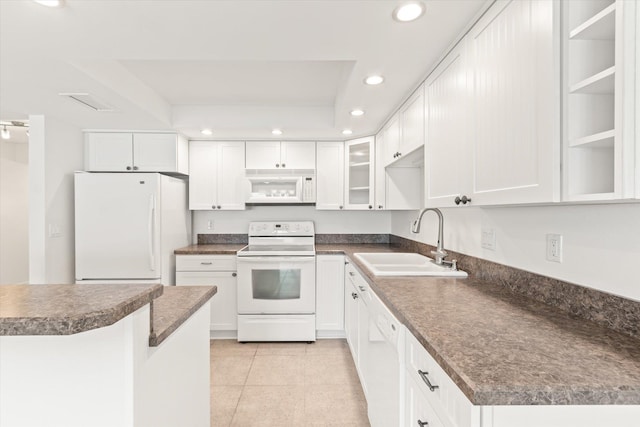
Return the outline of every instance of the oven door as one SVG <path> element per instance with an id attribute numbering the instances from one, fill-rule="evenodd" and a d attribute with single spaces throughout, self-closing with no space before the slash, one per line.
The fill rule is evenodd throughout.
<path id="1" fill-rule="evenodd" d="M 238 281 L 237 285 L 238 295 L 238 314 L 315 314 L 315 256 L 271 256 L 261 257 L 245 256 L 237 258 L 237 267 Z"/>

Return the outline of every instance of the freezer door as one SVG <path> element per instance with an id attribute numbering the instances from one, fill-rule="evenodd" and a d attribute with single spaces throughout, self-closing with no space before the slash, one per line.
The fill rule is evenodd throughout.
<path id="1" fill-rule="evenodd" d="M 76 280 L 129 279 L 156 279 L 161 277 L 161 265 L 158 216 L 160 203 L 159 197 L 160 174 L 75 173 L 75 206 Z"/>

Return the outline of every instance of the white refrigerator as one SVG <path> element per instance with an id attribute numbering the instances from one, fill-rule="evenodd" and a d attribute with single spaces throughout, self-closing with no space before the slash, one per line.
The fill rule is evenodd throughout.
<path id="1" fill-rule="evenodd" d="M 98 173 L 76 172 L 74 177 L 75 183 L 75 261 L 76 283 L 159 283 L 166 285 L 175 285 L 175 261 L 174 250 L 189 244 L 191 240 L 191 216 L 188 207 L 188 196 L 186 180 L 156 173 Z"/>

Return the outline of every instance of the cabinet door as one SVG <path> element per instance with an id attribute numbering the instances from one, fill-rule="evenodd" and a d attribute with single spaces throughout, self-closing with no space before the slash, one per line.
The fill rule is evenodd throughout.
<path id="1" fill-rule="evenodd" d="M 399 151 L 401 155 L 405 155 L 414 150 L 424 145 L 425 133 L 424 134 L 425 118 L 424 91 L 424 86 L 420 86 L 416 91 L 405 103 L 401 108 L 400 113 L 400 121 L 401 125 L 400 138 L 401 138 Z"/>
<path id="2" fill-rule="evenodd" d="M 316 329 L 320 331 L 344 331 L 344 257 L 337 255 L 317 255 L 316 260 Z"/>
<path id="3" fill-rule="evenodd" d="M 345 142 L 345 208 L 355 210 L 372 210 L 374 202 L 374 189 L 375 185 L 374 166 L 374 152 L 373 137 L 368 137 Z"/>
<path id="4" fill-rule="evenodd" d="M 208 272 L 200 271 L 198 272 L 176 272 L 176 285 L 213 285 L 217 286 L 217 293 L 211 298 L 211 317 L 210 330 L 237 330 L 237 280 L 236 273 L 231 271 L 219 272 Z"/>
<path id="5" fill-rule="evenodd" d="M 384 165 L 386 166 L 394 162 L 397 158 L 397 153 L 399 153 L 400 145 L 400 119 L 398 114 L 397 114 L 391 118 L 384 129 L 385 150 L 384 157 Z"/>
<path id="6" fill-rule="evenodd" d="M 217 203 L 218 173 L 217 169 L 218 161 L 218 143 L 213 141 L 190 141 L 189 146 L 190 155 L 189 160 L 190 179 L 189 177 L 189 210 L 212 210 Z"/>
<path id="7" fill-rule="evenodd" d="M 133 135 L 133 148 L 134 170 L 145 172 L 178 172 L 177 157 L 178 147 L 176 134 L 163 134 L 142 133 Z"/>
<path id="8" fill-rule="evenodd" d="M 510 203 L 550 202 L 559 200 L 559 94 L 560 76 L 558 60 L 559 32 L 554 27 L 553 1 L 521 0 L 517 1 L 498 1 L 469 33 L 469 44 L 473 70 L 472 104 L 474 124 L 471 134 L 474 146 L 472 176 L 473 204 L 484 205 Z"/>
<path id="9" fill-rule="evenodd" d="M 247 186 L 246 182 L 244 165 L 245 163 L 245 143 L 238 141 L 233 141 L 229 142 L 219 142 L 218 151 L 218 165 L 217 169 L 218 175 L 218 198 L 217 203 L 218 209 L 231 210 L 244 210 L 245 206 Z"/>
<path id="10" fill-rule="evenodd" d="M 280 141 L 246 141 L 246 169 L 271 169 L 280 168 Z"/>
<path id="11" fill-rule="evenodd" d="M 426 99 L 427 134 L 425 149 L 425 207 L 440 207 L 455 206 L 454 199 L 468 191 L 470 176 L 469 168 L 471 164 L 472 148 L 469 144 L 469 134 L 467 130 L 471 119 L 467 107 L 470 100 L 468 85 L 468 69 L 465 59 L 465 45 L 463 40 L 433 72 L 425 83 Z"/>
<path id="12" fill-rule="evenodd" d="M 281 156 L 280 154 L 281 163 L 280 167 L 290 169 L 308 169 L 312 170 L 316 168 L 316 143 L 307 141 L 296 142 L 294 141 L 283 141 L 281 144 Z"/>
<path id="13" fill-rule="evenodd" d="M 345 150 L 343 142 L 318 142 L 316 147 L 317 153 L 316 186 L 316 209 L 321 210 L 336 210 L 344 208 L 344 156 Z"/>
<path id="14" fill-rule="evenodd" d="M 133 154 L 132 147 L 133 135 L 130 133 L 87 133 L 85 147 L 85 168 L 89 171 L 123 171 L 132 170 L 133 166 L 133 162 L 132 158 Z"/>
<path id="15" fill-rule="evenodd" d="M 386 142 L 384 138 L 384 129 L 375 136 L 375 194 L 374 201 L 376 210 L 383 210 L 387 209 L 386 196 L 386 186 L 385 182 L 386 178 L 385 162 L 386 148 Z"/>
<path id="16" fill-rule="evenodd" d="M 348 344 L 349 345 L 354 362 L 357 366 L 358 360 L 358 295 L 354 285 L 349 279 L 345 268 L 345 277 L 344 282 L 345 294 L 344 298 L 345 316 L 345 332 Z"/>

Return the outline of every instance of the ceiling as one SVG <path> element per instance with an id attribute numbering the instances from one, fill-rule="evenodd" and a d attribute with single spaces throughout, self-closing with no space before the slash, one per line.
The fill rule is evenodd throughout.
<path id="1" fill-rule="evenodd" d="M 67 0 L 63 8 L 48 8 L 26 0 L 0 0 L 0 120 L 26 119 L 29 114 L 46 114 L 85 129 L 177 130 L 191 138 L 205 138 L 200 132 L 202 128 L 211 128 L 215 139 L 344 139 L 342 129 L 352 129 L 354 137 L 375 133 L 394 110 L 414 90 L 446 50 L 483 7 L 488 0 L 425 0 L 426 14 L 412 23 L 397 23 L 390 15 L 400 0 L 92 0 Z M 86 92 L 115 110 L 100 113 L 58 94 L 66 92 Z M 374 73 L 383 74 L 386 82 L 378 86 L 363 85 L 363 78 Z M 356 107 L 366 111 L 363 117 L 353 117 L 348 113 Z M 277 138 L 270 133 L 273 128 L 281 128 L 284 134 Z"/>

